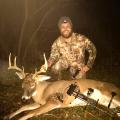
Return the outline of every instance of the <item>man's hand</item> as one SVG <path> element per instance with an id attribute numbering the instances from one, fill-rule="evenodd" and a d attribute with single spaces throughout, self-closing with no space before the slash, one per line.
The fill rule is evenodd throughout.
<path id="1" fill-rule="evenodd" d="M 88 72 L 90 68 L 86 65 L 82 68 L 81 67 L 81 72 L 84 73 Z"/>

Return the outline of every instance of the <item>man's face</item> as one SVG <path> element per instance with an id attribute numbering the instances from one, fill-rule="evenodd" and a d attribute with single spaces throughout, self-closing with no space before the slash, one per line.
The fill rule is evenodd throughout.
<path id="1" fill-rule="evenodd" d="M 71 27 L 70 23 L 62 23 L 60 27 L 60 31 L 61 35 L 65 38 L 69 38 L 72 34 L 72 25 Z"/>

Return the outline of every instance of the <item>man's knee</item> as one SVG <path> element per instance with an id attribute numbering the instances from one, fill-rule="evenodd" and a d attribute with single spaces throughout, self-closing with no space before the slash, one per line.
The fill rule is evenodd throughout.
<path id="1" fill-rule="evenodd" d="M 86 73 L 83 73 L 79 70 L 75 68 L 72 68 L 71 66 L 70 70 L 70 74 L 71 72 L 72 79 L 85 79 L 86 77 Z"/>
<path id="2" fill-rule="evenodd" d="M 57 62 L 57 63 L 53 65 L 51 70 L 55 73 L 58 74 L 61 70 L 62 69 L 61 66 L 60 62 Z"/>
<path id="3" fill-rule="evenodd" d="M 52 66 L 52 70 L 54 73 L 58 73 L 62 71 L 63 70 L 64 70 L 68 68 L 68 63 L 65 61 L 61 60 L 60 59 L 57 63 Z"/>

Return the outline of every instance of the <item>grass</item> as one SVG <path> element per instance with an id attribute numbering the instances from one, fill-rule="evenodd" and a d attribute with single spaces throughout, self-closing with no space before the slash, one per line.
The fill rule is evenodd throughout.
<path id="1" fill-rule="evenodd" d="M 8 72 L 6 67 L 7 66 L 3 67 L 0 73 L 0 120 L 2 120 L 4 116 L 16 110 L 22 106 L 26 104 L 28 104 L 32 102 L 33 101 L 28 101 L 27 103 L 23 103 L 21 100 L 21 97 L 23 92 L 21 86 L 22 81 L 17 78 L 17 76 L 15 76 L 14 71 L 10 72 Z M 84 107 L 82 107 L 78 106 L 78 107 L 71 108 L 57 109 L 51 111 L 45 114 L 35 117 L 34 117 L 29 120 L 112 120 L 111 116 L 113 114 L 106 108 L 101 108 L 108 112 L 102 112 L 89 106 L 88 106 L 86 110 L 84 112 Z M 88 73 L 88 78 L 97 79 L 111 82 L 119 86 L 120 84 L 120 78 L 118 74 L 117 75 L 117 71 L 119 71 L 119 68 L 115 69 L 114 73 L 112 69 L 106 69 L 105 67 L 101 68 L 100 66 L 97 66 Z M 69 73 L 63 72 L 63 78 L 66 79 L 67 79 Z M 16 116 L 15 119 L 16 120 L 21 116 L 24 114 L 23 112 L 23 114 Z M 118 120 L 117 116 L 114 120 Z M 110 114 L 109 116 L 108 114 L 108 113 Z"/>

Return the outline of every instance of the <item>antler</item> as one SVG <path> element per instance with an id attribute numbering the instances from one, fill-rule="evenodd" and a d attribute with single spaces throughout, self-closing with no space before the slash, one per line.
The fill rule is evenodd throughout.
<path id="1" fill-rule="evenodd" d="M 39 74 L 47 71 L 48 66 L 47 61 L 45 54 L 44 52 L 43 57 L 44 55 L 45 64 L 41 67 L 39 71 L 38 72 L 36 68 L 35 71 L 35 72 L 33 76 L 33 79 Z"/>
<path id="2" fill-rule="evenodd" d="M 14 64 L 12 66 L 11 61 L 11 52 L 9 55 L 9 65 L 8 69 L 14 69 L 20 72 L 20 74 L 21 72 L 24 77 L 25 77 L 24 69 L 23 65 L 22 68 L 21 70 L 18 66 L 17 68 L 16 61 L 16 55 L 14 59 Z"/>

